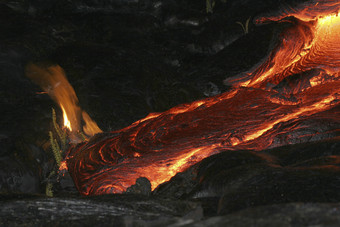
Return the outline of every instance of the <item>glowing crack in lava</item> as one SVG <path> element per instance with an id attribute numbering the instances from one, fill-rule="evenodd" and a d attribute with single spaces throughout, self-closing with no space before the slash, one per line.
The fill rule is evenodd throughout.
<path id="1" fill-rule="evenodd" d="M 258 23 L 270 21 L 285 22 L 290 21 L 292 25 L 283 31 L 277 44 L 264 63 L 249 73 L 245 73 L 228 79 L 224 82 L 232 85 L 233 89 L 223 94 L 194 102 L 177 106 L 163 113 L 154 113 L 126 128 L 114 132 L 97 134 L 84 143 L 80 143 L 69 150 L 66 159 L 68 169 L 80 193 L 84 195 L 92 195 L 124 192 L 130 186 L 140 177 L 148 177 L 154 189 L 160 184 L 168 180 L 178 172 L 183 171 L 192 165 L 213 154 L 224 151 L 240 149 L 260 150 L 277 146 L 304 142 L 337 136 L 339 132 L 339 102 L 340 82 L 339 78 L 340 56 L 340 19 L 337 15 L 340 5 L 339 1 L 311 1 L 292 11 L 286 10 L 278 16 L 264 17 L 257 19 Z"/>

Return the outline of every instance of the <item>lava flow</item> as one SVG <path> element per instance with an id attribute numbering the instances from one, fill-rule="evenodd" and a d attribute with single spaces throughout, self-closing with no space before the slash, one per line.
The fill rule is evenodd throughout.
<path id="1" fill-rule="evenodd" d="M 340 7 L 339 1 L 311 1 L 293 10 L 284 10 L 279 15 L 259 18 L 256 22 L 261 23 L 270 21 L 283 22 L 290 22 L 291 26 L 283 31 L 277 44 L 264 63 L 250 72 L 230 78 L 224 82 L 234 87 L 229 91 L 223 94 L 194 102 L 177 106 L 165 112 L 152 114 L 126 128 L 114 132 L 97 134 L 88 141 L 77 145 L 69 150 L 66 159 L 68 169 L 80 193 L 84 195 L 93 195 L 124 192 L 127 188 L 135 183 L 137 178 L 144 177 L 149 179 L 153 189 L 179 172 L 215 153 L 231 150 L 242 149 L 260 150 L 273 147 L 322 139 L 339 135 L 339 104 L 340 82 L 339 78 L 340 56 L 340 18 L 338 14 Z"/>

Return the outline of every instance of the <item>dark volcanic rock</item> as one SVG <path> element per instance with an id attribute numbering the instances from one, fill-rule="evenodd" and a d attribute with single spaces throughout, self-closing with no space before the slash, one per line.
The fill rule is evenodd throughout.
<path id="1" fill-rule="evenodd" d="M 25 164 L 17 160 L 6 157 L 0 157 L 0 163 L 1 167 L 0 174 L 0 193 L 36 193 L 40 192 L 40 186 L 39 177 L 34 174 Z"/>
<path id="2" fill-rule="evenodd" d="M 177 198 L 195 198 L 201 201 L 206 215 L 219 214 L 226 214 L 250 207 L 263 205 L 296 202 L 340 202 L 340 192 L 339 163 L 340 147 L 339 138 L 322 142 L 318 142 L 280 147 L 259 152 L 249 151 L 226 151 L 219 154 L 208 157 L 185 172 L 177 174 L 169 182 L 159 186 L 154 192 L 154 194 L 170 197 L 173 196 Z"/>
<path id="3" fill-rule="evenodd" d="M 233 189 L 226 188 L 219 202 L 219 207 L 218 214 L 224 214 L 238 210 L 253 206 L 294 202 L 340 202 L 340 195 L 339 191 L 340 187 L 339 170 L 337 167 L 317 167 L 297 169 L 283 168 L 271 168 L 260 166 L 249 166 L 249 168 L 243 168 L 242 171 L 252 171 L 252 174 L 246 174 L 246 176 L 242 176 L 237 180 L 241 182 L 240 186 Z"/>
<path id="4" fill-rule="evenodd" d="M 119 195 L 110 195 L 112 196 L 90 197 L 86 198 L 74 197 L 47 198 L 34 196 L 28 197 L 10 198 L 2 199 L 0 218 L 0 226 L 45 226 L 47 225 L 60 226 L 66 225 L 71 226 L 150 226 L 168 225 L 178 222 L 182 217 L 191 222 L 200 220 L 202 217 L 202 211 L 199 204 L 193 202 L 181 201 L 176 201 L 165 199 L 150 198 L 143 196 Z"/>
<path id="5" fill-rule="evenodd" d="M 280 227 L 301 226 L 338 226 L 340 223 L 340 203 L 291 203 L 289 204 L 282 204 L 259 207 L 251 208 L 238 212 L 233 213 L 225 216 L 213 217 L 206 220 L 186 225 L 177 225 L 180 226 L 193 226 L 197 227 L 214 226 L 231 226 L 235 227 L 252 226 L 276 226 Z"/>
<path id="6" fill-rule="evenodd" d="M 43 184 L 42 181 L 49 170 L 49 164 L 46 159 L 48 159 L 41 149 L 32 144 L 28 145 L 21 139 L 17 138 L 15 142 L 11 138 L 3 136 L 0 140 L 0 193 L 6 194 L 17 193 L 42 193 Z"/>
<path id="7" fill-rule="evenodd" d="M 127 187 L 126 193 L 129 194 L 136 194 L 149 195 L 151 192 L 151 184 L 149 180 L 145 177 L 141 177 L 136 180 L 136 183 L 128 188 Z"/>

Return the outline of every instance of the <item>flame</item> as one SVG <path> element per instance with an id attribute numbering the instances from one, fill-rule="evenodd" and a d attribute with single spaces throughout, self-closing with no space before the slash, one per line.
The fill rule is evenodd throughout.
<path id="1" fill-rule="evenodd" d="M 102 131 L 98 126 L 96 122 L 94 122 L 88 114 L 84 111 L 82 113 L 82 117 L 85 123 L 84 127 L 83 125 L 83 130 L 85 134 L 91 137 L 98 133 L 101 133 Z"/>
<path id="2" fill-rule="evenodd" d="M 162 113 L 153 113 L 127 127 L 117 131 L 90 138 L 90 140 L 73 147 L 67 155 L 66 163 L 80 193 L 84 195 L 93 195 L 123 192 L 136 181 L 137 177 L 147 177 L 150 181 L 153 189 L 173 176 L 214 153 L 231 150 L 244 149 L 257 150 L 301 142 L 308 142 L 313 135 L 302 130 L 313 130 L 317 136 L 333 136 L 332 131 L 320 131 L 308 122 L 324 121 L 339 124 L 340 83 L 339 77 L 340 59 L 340 20 L 338 16 L 340 5 L 339 1 L 310 1 L 295 9 L 285 9 L 278 15 L 259 18 L 257 22 L 279 21 L 291 16 L 296 18 L 290 27 L 283 31 L 277 45 L 262 64 L 249 72 L 238 75 L 225 81 L 228 84 L 233 85 L 233 89 L 223 94 L 187 104 L 182 104 Z M 88 124 L 89 130 L 99 131 L 95 124 Z M 65 109 L 73 128 L 72 118 Z M 78 112 L 86 120 L 88 115 Z"/>
<path id="3" fill-rule="evenodd" d="M 71 142 L 76 143 L 81 142 L 82 140 L 79 135 L 79 132 L 84 131 L 86 135 L 91 136 L 98 133 L 102 132 L 102 131 L 86 112 L 81 110 L 78 104 L 79 101 L 73 88 L 68 81 L 65 74 L 64 70 L 58 65 L 46 67 L 33 64 L 28 64 L 26 67 L 26 76 L 30 78 L 34 82 L 38 85 L 59 105 L 63 112 L 64 126 L 66 128 L 71 132 L 70 136 Z M 82 118 L 85 123 L 83 127 L 81 122 Z"/>
<path id="4" fill-rule="evenodd" d="M 71 123 L 68 118 L 65 110 L 62 104 L 60 104 L 60 106 L 62 110 L 63 114 L 63 118 L 64 126 L 65 127 L 70 131 L 72 131 Z"/>

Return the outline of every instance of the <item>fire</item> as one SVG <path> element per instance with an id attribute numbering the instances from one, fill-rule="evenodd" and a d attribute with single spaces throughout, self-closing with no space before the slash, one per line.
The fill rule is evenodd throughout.
<path id="1" fill-rule="evenodd" d="M 339 124 L 339 112 L 340 82 L 339 78 L 340 58 L 340 19 L 338 15 L 340 2 L 331 0 L 306 3 L 296 9 L 283 9 L 280 15 L 258 18 L 257 23 L 282 20 L 290 16 L 297 18 L 291 22 L 292 26 L 282 32 L 279 42 L 262 65 L 246 73 L 227 79 L 225 82 L 234 88 L 223 94 L 187 104 L 182 104 L 162 113 L 153 113 L 125 128 L 114 132 L 101 134 L 95 137 L 91 137 L 89 141 L 75 145 L 68 151 L 66 163 L 80 193 L 84 195 L 92 195 L 124 192 L 130 186 L 140 177 L 148 177 L 154 189 L 160 184 L 168 180 L 178 172 L 182 171 L 212 154 L 224 151 L 240 149 L 260 150 L 283 145 L 310 141 L 314 137 L 304 131 L 313 130 L 320 138 L 334 135 L 331 129 L 324 131 L 316 129 L 309 123 L 323 121 Z M 73 116 L 68 104 L 61 104 L 74 130 L 80 130 L 80 123 L 74 123 L 74 116 L 81 116 L 85 120 L 88 115 L 78 111 Z M 58 103 L 62 103 L 54 93 L 60 85 L 53 84 L 48 86 L 42 86 Z M 101 132 L 97 125 L 90 123 L 83 130 L 89 135 L 93 135 L 89 131 Z M 60 68 L 49 68 L 49 72 L 55 70 L 60 72 Z"/>
<path id="2" fill-rule="evenodd" d="M 85 111 L 82 111 L 78 104 L 78 99 L 75 92 L 73 88 L 68 81 L 65 74 L 64 70 L 58 65 L 46 67 L 40 66 L 33 64 L 29 64 L 26 68 L 26 76 L 41 87 L 60 107 L 62 109 L 64 122 L 64 127 L 68 129 L 71 133 L 70 136 L 71 142 L 76 143 L 82 141 L 78 133 L 84 131 L 87 136 L 92 136 L 95 134 L 102 132 L 102 131 L 97 125 L 89 116 Z M 81 120 L 85 122 L 84 126 L 82 125 Z"/>
<path id="3" fill-rule="evenodd" d="M 71 123 L 68 118 L 65 110 L 62 104 L 60 104 L 60 106 L 62 110 L 63 114 L 63 120 L 65 129 L 66 128 L 70 131 L 72 131 Z"/>

